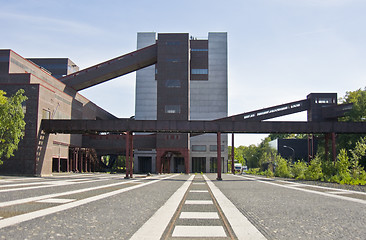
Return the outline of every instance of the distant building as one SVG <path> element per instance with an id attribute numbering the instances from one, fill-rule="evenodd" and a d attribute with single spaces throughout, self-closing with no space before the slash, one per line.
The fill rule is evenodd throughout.
<path id="1" fill-rule="evenodd" d="M 309 150 L 309 144 L 308 139 L 276 139 L 270 142 L 269 143 L 270 147 L 274 149 L 284 158 L 293 161 L 301 160 L 306 161 L 308 161 L 308 156 L 312 154 L 312 150 L 315 156 L 317 152 L 317 141 L 315 138 L 313 145 L 311 145 Z"/>
<path id="2" fill-rule="evenodd" d="M 157 34 L 154 32 L 138 33 L 137 38 L 137 49 L 158 43 L 158 64 L 136 71 L 136 95 L 135 116 L 136 120 L 167 120 L 171 119 L 192 120 L 210 120 L 227 117 L 228 111 L 228 74 L 227 33 L 208 33 L 208 39 L 198 39 L 190 37 L 188 33 L 168 34 Z M 171 172 L 185 172 L 185 167 L 189 167 L 189 172 L 217 172 L 217 151 L 217 142 L 215 134 L 205 134 L 197 136 L 190 136 L 186 134 L 158 134 L 157 139 L 157 146 L 154 150 L 135 149 L 135 157 L 134 161 L 135 171 L 142 172 L 155 172 L 158 165 L 162 164 L 165 170 Z M 227 135 L 223 135 L 222 140 L 223 171 L 227 172 Z M 161 159 L 162 163 L 157 163 Z"/>
<path id="3" fill-rule="evenodd" d="M 61 134 L 45 136 L 40 127 L 42 119 L 115 119 L 116 117 L 96 105 L 81 95 L 75 90 L 69 87 L 51 75 L 51 70 L 55 74 L 67 74 L 71 71 L 78 69 L 69 59 L 59 59 L 45 60 L 39 59 L 27 60 L 11 50 L 0 50 L 0 89 L 5 91 L 9 96 L 15 93 L 20 88 L 24 89 L 28 99 L 24 104 L 26 126 L 24 139 L 19 143 L 19 150 L 15 152 L 15 156 L 9 159 L 4 160 L 4 164 L 0 166 L 0 173 L 5 174 L 49 175 L 54 171 L 70 171 L 74 170 L 83 171 L 87 171 L 88 167 L 87 163 L 90 159 L 91 155 L 87 156 L 86 148 L 82 149 L 82 134 Z M 72 69 L 69 68 L 71 63 Z M 42 69 L 40 65 L 44 66 Z"/>
<path id="4" fill-rule="evenodd" d="M 66 58 L 30 58 L 26 59 L 29 60 L 41 67 L 45 69 L 51 73 L 53 77 L 59 79 L 65 76 L 73 73 L 79 71 L 79 67 L 73 62 L 70 59 Z"/>

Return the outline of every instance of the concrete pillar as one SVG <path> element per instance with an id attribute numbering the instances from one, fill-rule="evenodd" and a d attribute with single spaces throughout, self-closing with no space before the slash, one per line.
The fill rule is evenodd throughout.
<path id="1" fill-rule="evenodd" d="M 234 175 L 235 175 L 234 159 L 234 133 L 232 133 L 232 142 L 231 157 L 232 163 L 231 170 Z M 221 144 L 220 145 L 221 147 Z"/>
<path id="2" fill-rule="evenodd" d="M 221 132 L 218 132 L 217 135 L 217 180 L 222 180 L 221 175 Z"/>

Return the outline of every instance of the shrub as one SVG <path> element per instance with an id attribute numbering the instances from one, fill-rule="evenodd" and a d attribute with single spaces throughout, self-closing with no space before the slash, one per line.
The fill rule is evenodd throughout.
<path id="1" fill-rule="evenodd" d="M 288 178 L 292 177 L 291 173 L 289 169 L 287 161 L 283 158 L 279 156 L 276 156 L 275 164 L 276 162 L 275 175 L 277 177 L 283 177 Z"/>
<path id="2" fill-rule="evenodd" d="M 297 179 L 305 179 L 305 172 L 307 169 L 307 165 L 306 163 L 301 161 L 297 161 L 296 164 L 295 162 L 291 168 L 291 172 L 294 178 L 295 177 Z"/>
<path id="3" fill-rule="evenodd" d="M 274 173 L 270 170 L 272 169 L 267 169 L 267 170 L 263 172 L 263 176 L 264 175 L 267 177 L 274 177 Z"/>
<path id="4" fill-rule="evenodd" d="M 304 173 L 306 181 L 307 180 L 318 180 L 322 179 L 323 175 L 322 170 L 320 158 L 317 155 L 310 163 L 308 167 L 305 171 Z"/>

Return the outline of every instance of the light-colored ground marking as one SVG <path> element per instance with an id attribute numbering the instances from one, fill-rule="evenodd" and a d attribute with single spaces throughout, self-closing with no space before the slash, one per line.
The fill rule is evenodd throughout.
<path id="1" fill-rule="evenodd" d="M 194 185 L 205 185 L 205 183 L 191 183 Z"/>
<path id="2" fill-rule="evenodd" d="M 163 178 L 162 178 L 148 182 L 133 186 L 121 189 L 106 193 L 87 198 L 72 202 L 53 207 L 40 210 L 32 212 L 11 217 L 0 220 L 0 229 L 9 226 L 34 219 L 62 211 L 70 209 L 76 207 L 89 203 L 106 198 L 129 191 L 135 189 L 143 187 L 160 181 L 164 179 L 168 179 L 177 176 L 176 174 Z"/>
<path id="3" fill-rule="evenodd" d="M 329 191 L 325 193 L 334 194 L 355 194 L 351 192 L 339 191 Z"/>
<path id="4" fill-rule="evenodd" d="M 54 198 L 50 198 L 46 199 L 38 201 L 36 202 L 43 203 L 58 203 L 62 204 L 71 202 L 77 200 L 75 199 L 70 199 Z"/>
<path id="5" fill-rule="evenodd" d="M 226 237 L 225 229 L 221 226 L 175 226 L 174 230 L 172 234 L 172 237 Z"/>
<path id="6" fill-rule="evenodd" d="M 208 193 L 208 190 L 191 190 L 188 192 L 195 193 Z"/>
<path id="7" fill-rule="evenodd" d="M 179 217 L 181 219 L 219 219 L 219 216 L 217 212 L 181 212 L 181 213 Z"/>
<path id="8" fill-rule="evenodd" d="M 207 177 L 206 175 L 203 175 L 208 185 L 218 204 L 221 208 L 230 225 L 238 239 L 245 239 L 262 240 L 266 239 L 249 221 L 235 206 Z"/>
<path id="9" fill-rule="evenodd" d="M 166 202 L 163 206 L 159 208 L 151 218 L 129 239 L 132 240 L 156 240 L 160 239 L 165 230 L 173 216 L 180 203 L 183 198 L 193 179 L 195 175 L 192 175 Z"/>
<path id="10" fill-rule="evenodd" d="M 186 199 L 185 204 L 194 205 L 206 205 L 213 204 L 212 200 L 187 200 Z"/>
<path id="11" fill-rule="evenodd" d="M 50 194 L 39 196 L 21 199 L 4 202 L 0 202 L 0 207 L 4 207 L 31 202 L 38 201 L 43 199 L 52 198 L 68 195 L 80 193 L 110 187 L 127 184 L 130 183 L 135 183 L 140 181 L 138 180 L 134 180 L 130 181 L 127 181 L 116 183 L 99 186 L 95 187 L 91 187 L 87 188 L 74 190 L 65 192 Z"/>
<path id="12" fill-rule="evenodd" d="M 273 181 L 271 182 L 259 180 L 259 178 L 255 179 L 248 177 L 239 176 L 233 175 L 240 178 L 241 178 L 259 182 L 276 186 L 291 189 L 305 192 L 312 193 L 329 197 L 348 201 L 364 204 L 366 204 L 366 200 L 359 199 L 345 196 L 341 196 L 336 194 L 332 194 L 324 192 L 317 191 L 315 190 L 311 190 L 303 188 L 301 187 L 309 187 L 325 189 L 338 190 L 334 188 L 333 188 L 317 186 L 304 184 L 297 186 L 286 185 L 278 184 Z M 365 195 L 366 193 L 362 192 L 353 191 L 345 190 L 341 190 L 344 191 L 351 192 L 353 193 Z"/>
<path id="13" fill-rule="evenodd" d="M 79 184 L 95 182 L 103 181 L 107 181 L 103 179 L 97 179 L 95 180 L 91 180 L 80 182 L 75 182 L 70 180 L 60 181 L 54 181 L 39 183 L 37 184 L 43 184 L 39 186 L 25 187 L 20 188 L 2 189 L 1 188 L 0 193 L 3 192 L 9 192 L 25 190 L 29 190 L 36 189 L 53 187 L 58 186 L 62 186 Z M 2 187 L 1 184 L 0 187 Z"/>

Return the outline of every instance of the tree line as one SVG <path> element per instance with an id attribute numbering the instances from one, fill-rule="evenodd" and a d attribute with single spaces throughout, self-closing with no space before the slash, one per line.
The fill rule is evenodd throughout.
<path id="1" fill-rule="evenodd" d="M 364 169 L 366 168 L 366 134 L 337 134 L 337 154 L 336 161 L 329 160 L 325 155 L 325 140 L 323 135 L 319 134 L 315 135 L 318 140 L 318 151 L 316 156 L 311 162 L 307 162 L 307 159 L 299 159 L 294 162 L 290 162 L 278 155 L 277 151 L 273 149 L 269 146 L 269 142 L 276 139 L 305 139 L 309 136 L 305 134 L 271 134 L 256 145 L 234 147 L 234 158 L 244 165 L 248 166 L 249 170 L 248 173 L 262 174 L 268 176 L 291 177 L 299 179 L 314 180 L 320 180 L 345 184 L 366 184 L 366 173 Z M 345 116 L 339 119 L 339 121 L 352 122 L 359 122 L 366 121 L 366 88 L 347 92 L 345 96 L 339 99 L 339 104 L 352 103 L 354 107 Z M 231 145 L 229 148 L 229 159 L 231 159 Z"/>

